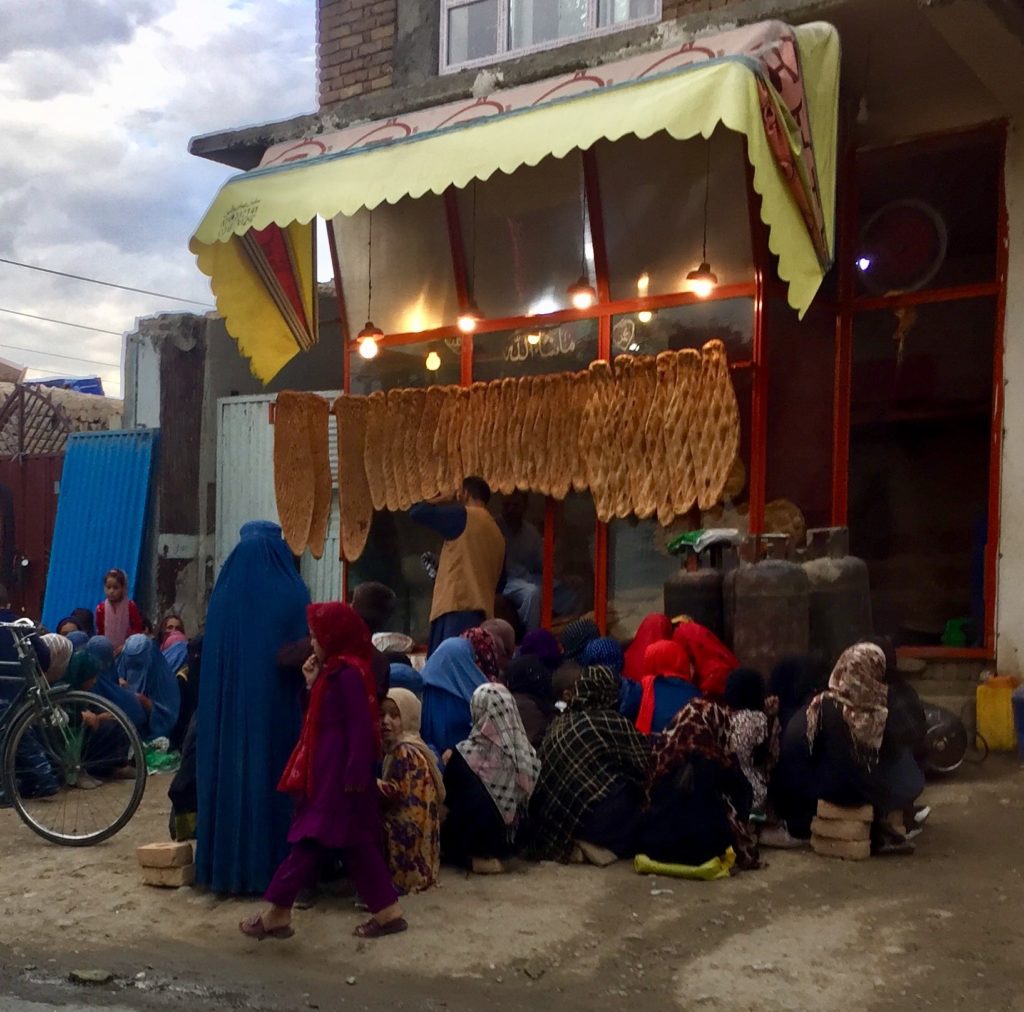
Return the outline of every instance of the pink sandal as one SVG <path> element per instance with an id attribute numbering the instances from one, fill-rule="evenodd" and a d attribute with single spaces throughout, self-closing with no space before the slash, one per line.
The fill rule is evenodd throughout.
<path id="1" fill-rule="evenodd" d="M 262 915 L 258 914 L 242 920 L 239 924 L 239 929 L 242 934 L 259 941 L 269 938 L 284 940 L 291 938 L 295 933 L 291 925 L 271 929 L 267 929 L 263 924 Z"/>
<path id="2" fill-rule="evenodd" d="M 384 924 L 381 924 L 372 918 L 357 926 L 353 933 L 356 937 L 372 939 L 403 932 L 408 928 L 407 922 L 403 917 L 399 917 Z"/>

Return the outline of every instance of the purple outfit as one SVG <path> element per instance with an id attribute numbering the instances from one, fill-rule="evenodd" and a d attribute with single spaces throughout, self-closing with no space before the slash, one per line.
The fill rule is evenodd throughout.
<path id="1" fill-rule="evenodd" d="M 264 896 L 272 905 L 291 907 L 299 891 L 315 885 L 328 850 L 342 850 L 352 881 L 372 914 L 398 901 L 383 853 L 383 829 L 376 789 L 377 744 L 363 680 L 355 668 L 347 665 L 319 675 L 329 680 L 322 702 L 313 758 L 313 794 L 299 801 L 288 835 L 292 850 L 279 867 Z"/>

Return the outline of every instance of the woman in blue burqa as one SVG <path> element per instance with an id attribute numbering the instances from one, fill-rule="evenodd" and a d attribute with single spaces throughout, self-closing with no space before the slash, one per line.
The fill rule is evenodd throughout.
<path id="1" fill-rule="evenodd" d="M 278 650 L 308 634 L 305 610 L 310 600 L 278 525 L 262 520 L 243 525 L 240 541 L 225 561 L 212 594 L 206 620 L 196 733 L 197 810 L 196 815 L 196 881 L 218 892 L 240 894 L 262 893 L 288 850 L 287 838 L 292 812 L 291 800 L 275 788 L 297 740 L 301 725 L 300 693 L 302 673 L 277 666 Z"/>

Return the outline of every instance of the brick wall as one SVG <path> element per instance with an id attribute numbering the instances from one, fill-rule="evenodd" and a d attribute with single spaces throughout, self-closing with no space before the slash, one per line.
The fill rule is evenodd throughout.
<path id="1" fill-rule="evenodd" d="M 318 0 L 318 63 L 319 105 L 323 107 L 394 86 L 413 84 L 422 85 L 437 76 L 437 32 L 439 0 Z M 662 21 L 719 11 L 729 6 L 735 0 L 662 0 Z M 396 40 L 398 44 L 399 81 L 395 74 Z M 401 20 L 398 9 L 400 4 L 403 8 Z"/>
<path id="2" fill-rule="evenodd" d="M 393 51 L 397 20 L 396 0 L 318 0 L 317 21 L 319 103 L 321 107 L 391 86 L 393 75 Z"/>

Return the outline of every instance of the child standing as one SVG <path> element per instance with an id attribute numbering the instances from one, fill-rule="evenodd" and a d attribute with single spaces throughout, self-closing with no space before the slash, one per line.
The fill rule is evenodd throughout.
<path id="1" fill-rule="evenodd" d="M 108 571 L 104 579 L 104 589 L 105 599 L 96 606 L 95 625 L 97 635 L 105 636 L 112 644 L 116 653 L 120 653 L 128 636 L 144 633 L 144 622 L 141 614 L 135 603 L 127 597 L 127 574 L 123 570 L 115 568 Z"/>

